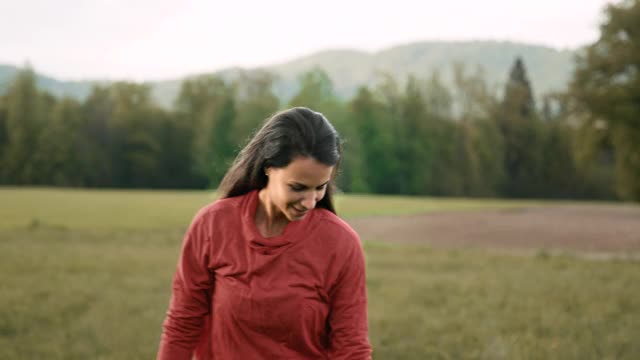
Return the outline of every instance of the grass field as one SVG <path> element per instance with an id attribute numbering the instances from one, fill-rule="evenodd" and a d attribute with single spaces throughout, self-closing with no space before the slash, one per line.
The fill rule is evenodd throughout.
<path id="1" fill-rule="evenodd" d="M 74 229 L 106 230 L 119 229 L 135 230 L 140 229 L 162 229 L 185 228 L 194 214 L 199 208 L 216 199 L 216 192 L 206 191 L 81 190 L 45 188 L 31 188 L 31 189 L 0 187 L 0 229 L 22 228 L 42 225 Z M 529 201 L 426 198 L 398 196 L 338 195 L 336 201 L 337 210 L 341 216 L 348 217 L 379 215 L 405 215 L 440 210 L 457 210 L 490 209 L 541 205 L 549 202 Z"/>
<path id="2" fill-rule="evenodd" d="M 86 191 L 39 189 L 18 190 L 0 188 L 0 359 L 146 359 L 154 357 L 169 297 L 171 277 L 175 267 L 183 231 L 194 212 L 211 199 L 206 192 Z M 640 268 L 640 263 L 626 260 L 589 261 L 569 255 L 551 256 L 542 251 L 534 256 L 505 255 L 493 250 L 437 249 L 422 245 L 402 245 L 364 239 L 367 260 L 370 332 L 375 359 L 640 359 Z M 500 201 L 357 197 L 346 196 L 339 199 L 343 213 L 358 216 L 381 213 L 390 200 L 400 204 L 403 213 L 443 209 L 447 210 L 504 206 L 522 206 L 526 203 Z"/>

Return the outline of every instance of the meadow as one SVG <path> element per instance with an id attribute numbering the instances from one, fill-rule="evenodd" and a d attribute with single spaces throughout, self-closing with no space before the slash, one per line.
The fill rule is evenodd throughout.
<path id="1" fill-rule="evenodd" d="M 184 231 L 196 210 L 216 198 L 214 193 L 194 191 L 155 191 L 83 190 L 40 188 L 0 188 L 0 359 L 143 359 L 154 358 L 169 297 L 171 280 Z M 425 244 L 399 244 L 363 238 L 367 263 L 370 334 L 376 359 L 640 359 L 640 262 L 622 259 L 588 260 L 568 252 L 552 255 L 542 249 L 533 255 L 507 254 L 496 249 L 435 248 Z M 485 209 L 554 206 L 552 202 L 421 198 L 383 196 L 341 195 L 337 200 L 339 213 L 348 218 L 376 215 L 405 215 L 435 211 L 477 211 Z"/>

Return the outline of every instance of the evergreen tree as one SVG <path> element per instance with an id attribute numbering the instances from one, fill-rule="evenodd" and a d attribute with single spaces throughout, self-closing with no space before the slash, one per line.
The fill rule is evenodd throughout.
<path id="1" fill-rule="evenodd" d="M 505 150 L 504 154 L 505 170 L 507 178 L 504 190 L 505 195 L 513 197 L 531 197 L 541 195 L 539 189 L 540 185 L 541 149 L 541 134 L 535 107 L 532 90 L 528 79 L 523 61 L 518 57 L 511 70 L 505 89 L 499 119 L 499 125 L 504 138 Z"/>
<path id="2" fill-rule="evenodd" d="M 521 120 L 528 121 L 535 116 L 535 102 L 533 97 L 533 93 L 527 74 L 524 63 L 520 57 L 517 57 L 510 71 L 508 82 L 507 80 L 504 96 L 504 103 L 514 115 L 517 115 Z"/>

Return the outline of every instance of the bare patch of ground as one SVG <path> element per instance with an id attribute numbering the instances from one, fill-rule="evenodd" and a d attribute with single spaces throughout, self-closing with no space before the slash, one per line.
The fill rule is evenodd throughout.
<path id="1" fill-rule="evenodd" d="M 640 206 L 586 205 L 541 207 L 500 210 L 433 213 L 418 215 L 392 217 L 382 216 L 347 219 L 363 240 L 380 240 L 394 242 L 418 242 L 438 246 L 489 248 L 511 250 L 520 250 L 543 249 L 552 251 L 559 250 L 623 254 L 627 253 L 640 254 Z"/>

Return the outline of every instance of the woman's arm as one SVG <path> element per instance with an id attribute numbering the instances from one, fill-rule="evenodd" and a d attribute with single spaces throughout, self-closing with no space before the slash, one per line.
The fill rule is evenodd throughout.
<path id="1" fill-rule="evenodd" d="M 366 360 L 371 359 L 371 348 L 368 337 L 367 304 L 366 289 L 365 264 L 363 250 L 359 239 L 355 238 L 349 247 L 343 268 L 334 287 L 330 292 L 331 306 L 329 317 L 330 333 L 330 345 L 329 358 L 333 360 L 347 359 L 352 360 Z"/>
<path id="2" fill-rule="evenodd" d="M 157 356 L 157 360 L 191 360 L 193 352 L 200 338 L 206 316 L 209 314 L 211 294 L 213 287 L 213 279 L 208 267 L 210 248 L 210 237 L 204 225 L 206 212 L 200 212 L 194 219 L 184 237 L 182 249 L 173 281 L 172 293 L 168 312 L 163 325 L 163 331 Z"/>

